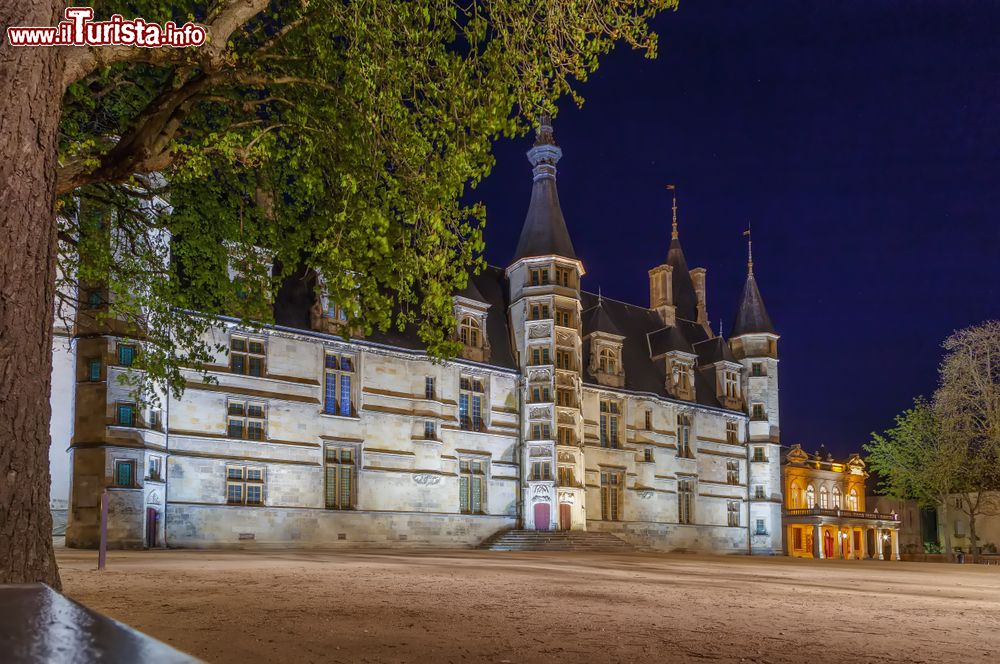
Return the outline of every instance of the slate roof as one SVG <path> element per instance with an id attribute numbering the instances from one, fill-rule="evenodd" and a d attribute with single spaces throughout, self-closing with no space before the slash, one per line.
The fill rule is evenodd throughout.
<path id="1" fill-rule="evenodd" d="M 689 270 L 679 239 L 673 237 L 667 255 L 667 264 L 673 268 L 671 277 L 673 296 L 673 302 L 676 307 L 676 314 L 678 318 L 693 320 L 697 319 L 697 296 Z"/>
<path id="2" fill-rule="evenodd" d="M 734 337 L 746 334 L 759 333 L 777 334 L 766 309 L 752 270 L 748 274 L 742 293 L 730 336 Z"/>

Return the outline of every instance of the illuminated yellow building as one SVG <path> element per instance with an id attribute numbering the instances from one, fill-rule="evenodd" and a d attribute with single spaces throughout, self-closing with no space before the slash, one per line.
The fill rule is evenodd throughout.
<path id="1" fill-rule="evenodd" d="M 896 513 L 881 514 L 877 511 L 867 512 L 865 502 L 865 464 L 858 454 L 853 454 L 845 461 L 837 461 L 824 448 L 810 456 L 797 444 L 791 447 L 782 464 L 783 484 L 785 500 L 783 512 L 785 552 L 792 557 L 847 559 L 863 559 L 867 558 L 899 560 L 899 519 Z"/>

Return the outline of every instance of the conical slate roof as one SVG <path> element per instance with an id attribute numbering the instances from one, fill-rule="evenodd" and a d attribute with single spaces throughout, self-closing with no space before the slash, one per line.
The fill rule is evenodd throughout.
<path id="1" fill-rule="evenodd" d="M 562 150 L 555 144 L 551 123 L 548 118 L 543 117 L 537 132 L 535 144 L 526 154 L 533 167 L 533 186 L 528 210 L 513 261 L 528 257 L 554 255 L 573 259 L 577 259 L 560 206 L 556 183 L 556 164 L 562 156 Z"/>
<path id="2" fill-rule="evenodd" d="M 730 339 L 744 334 L 764 333 L 777 334 L 765 306 L 751 269 L 748 274 L 743 290 L 731 333 Z"/>

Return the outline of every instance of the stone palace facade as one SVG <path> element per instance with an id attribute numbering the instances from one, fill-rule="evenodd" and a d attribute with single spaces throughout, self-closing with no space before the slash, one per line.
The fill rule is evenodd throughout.
<path id="1" fill-rule="evenodd" d="M 54 440 L 53 450 L 69 449 L 71 472 L 67 546 L 97 546 L 102 492 L 107 491 L 111 547 L 475 545 L 506 528 L 610 531 L 631 542 L 656 549 L 770 554 L 782 552 L 777 335 L 763 304 L 751 263 L 730 338 L 714 335 L 708 322 L 704 268 L 689 269 L 679 241 L 675 201 L 672 237 L 663 264 L 649 269 L 649 306 L 622 303 L 581 290 L 584 266 L 574 250 L 556 191 L 556 164 L 562 155 L 545 120 L 528 155 L 534 170 L 531 198 L 516 254 L 507 268 L 489 267 L 454 297 L 462 355 L 446 363 L 431 361 L 412 334 L 388 333 L 344 341 L 338 308 L 317 294 L 315 283 L 289 279 L 275 301 L 275 324 L 260 330 L 245 330 L 234 320 L 219 319 L 209 341 L 229 349 L 218 354 L 208 385 L 192 370 L 182 399 L 164 395 L 161 409 L 138 405 L 117 378 L 128 371 L 142 345 L 109 329 L 88 328 L 85 309 L 78 318 L 69 392 L 53 399 L 75 404 L 70 440 Z"/>

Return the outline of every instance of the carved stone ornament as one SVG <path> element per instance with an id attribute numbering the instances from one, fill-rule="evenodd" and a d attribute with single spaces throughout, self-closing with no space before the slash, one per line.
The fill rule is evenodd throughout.
<path id="1" fill-rule="evenodd" d="M 551 495 L 549 486 L 545 484 L 538 484 L 533 487 L 532 492 L 532 496 L 536 499 L 544 499 L 548 500 Z"/>
<path id="2" fill-rule="evenodd" d="M 536 382 L 551 381 L 551 373 L 549 369 L 529 369 L 528 376 L 528 381 L 533 383 Z"/>
<path id="3" fill-rule="evenodd" d="M 654 496 L 654 491 L 650 490 L 642 490 L 638 492 L 638 498 L 645 500 L 651 500 Z"/>
<path id="4" fill-rule="evenodd" d="M 420 473 L 412 476 L 414 482 L 419 485 L 428 486 L 435 486 L 440 484 L 442 479 L 440 475 L 429 473 Z"/>
<path id="5" fill-rule="evenodd" d="M 558 461 L 564 463 L 572 463 L 575 461 L 574 457 L 572 453 L 567 451 L 561 451 L 558 455 Z"/>
<path id="6" fill-rule="evenodd" d="M 543 323 L 539 323 L 537 324 L 533 324 L 528 327 L 528 335 L 529 339 L 538 339 L 547 338 L 550 334 L 550 329 L 548 325 Z"/>
<path id="7" fill-rule="evenodd" d="M 161 501 L 160 496 L 158 492 L 154 490 L 149 493 L 147 500 L 147 504 L 154 505 L 160 505 Z"/>
<path id="8" fill-rule="evenodd" d="M 558 502 L 565 504 L 575 504 L 575 495 L 571 492 L 568 491 L 558 492 Z"/>
<path id="9" fill-rule="evenodd" d="M 550 452 L 547 448 L 543 447 L 532 447 L 530 451 L 530 457 L 551 457 Z"/>
<path id="10" fill-rule="evenodd" d="M 529 419 L 551 419 L 551 412 L 549 408 L 545 406 L 535 407 L 529 408 Z"/>

